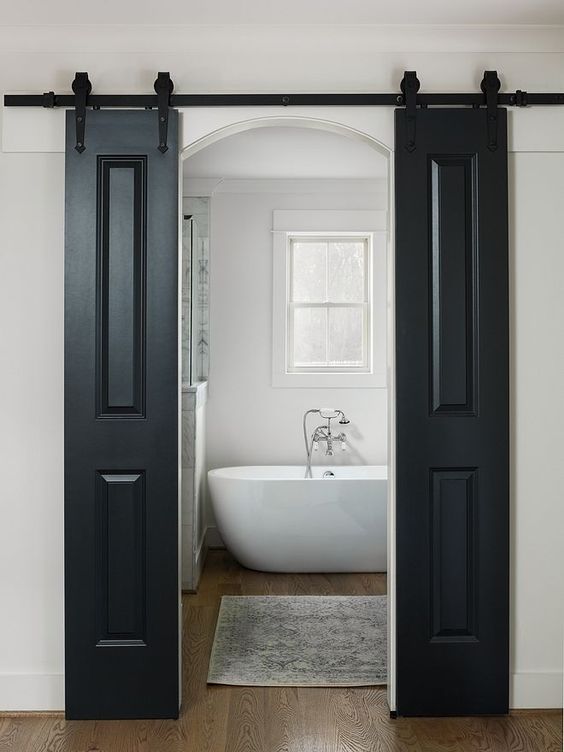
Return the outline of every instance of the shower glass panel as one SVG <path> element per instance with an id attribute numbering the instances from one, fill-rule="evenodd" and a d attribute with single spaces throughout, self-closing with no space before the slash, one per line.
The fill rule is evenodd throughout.
<path id="1" fill-rule="evenodd" d="M 207 380 L 209 369 L 209 222 L 208 214 L 209 202 L 208 197 L 184 197 L 182 278 L 182 375 L 183 383 L 193 385 Z"/>

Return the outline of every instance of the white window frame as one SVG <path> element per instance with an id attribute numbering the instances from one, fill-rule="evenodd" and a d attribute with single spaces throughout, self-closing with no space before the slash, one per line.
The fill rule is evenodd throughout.
<path id="1" fill-rule="evenodd" d="M 386 388 L 387 279 L 386 272 L 387 240 L 386 213 L 367 211 L 274 211 L 273 224 L 273 370 L 272 383 L 274 387 L 326 388 L 355 387 Z M 291 284 L 291 241 L 306 239 L 361 238 L 367 241 L 367 261 L 365 279 L 367 289 L 365 311 L 366 365 L 362 367 L 290 367 L 292 320 L 290 288 Z M 331 304 L 323 303 L 319 307 L 330 307 Z M 337 308 L 344 304 L 334 303 Z M 355 308 L 363 304 L 352 304 Z"/>

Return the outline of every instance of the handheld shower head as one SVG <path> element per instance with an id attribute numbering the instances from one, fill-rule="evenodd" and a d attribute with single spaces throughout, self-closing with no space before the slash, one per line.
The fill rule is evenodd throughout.
<path id="1" fill-rule="evenodd" d="M 333 408 L 320 408 L 315 412 L 318 412 L 323 419 L 328 419 L 332 420 L 340 416 L 339 424 L 346 425 L 350 423 L 342 410 Z"/>

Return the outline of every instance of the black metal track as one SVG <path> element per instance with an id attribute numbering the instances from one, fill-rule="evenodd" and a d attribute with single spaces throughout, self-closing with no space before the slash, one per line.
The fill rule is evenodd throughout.
<path id="1" fill-rule="evenodd" d="M 170 107 L 278 106 L 400 106 L 405 104 L 404 95 L 391 93 L 369 94 L 334 94 L 293 93 L 295 94 L 170 94 Z M 90 94 L 88 98 L 88 106 L 95 108 L 158 108 L 157 94 L 137 95 L 108 94 L 104 95 Z M 8 107 L 75 107 L 75 96 L 71 94 L 58 95 L 49 92 L 43 95 L 13 94 L 4 94 L 4 105 Z M 478 107 L 486 105 L 485 93 L 438 93 L 434 94 L 418 93 L 416 98 L 417 106 L 469 106 Z M 564 93 L 531 93 L 518 91 L 514 93 L 498 93 L 497 103 L 502 106 L 550 105 L 564 105 Z"/>

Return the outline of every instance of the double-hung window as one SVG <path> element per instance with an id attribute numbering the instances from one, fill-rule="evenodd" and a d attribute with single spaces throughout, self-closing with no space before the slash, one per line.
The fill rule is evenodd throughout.
<path id="1" fill-rule="evenodd" d="M 298 235 L 287 235 L 288 266 L 287 303 L 286 372 L 291 373 L 369 373 L 371 363 L 371 252 L 371 238 L 369 234 L 360 235 L 353 234 L 345 236 L 335 235 L 316 236 Z"/>
<path id="2" fill-rule="evenodd" d="M 386 387 L 387 274 L 386 269 L 387 246 L 386 213 L 379 211 L 347 210 L 327 211 L 275 210 L 273 217 L 273 387 L 331 387 Z"/>

